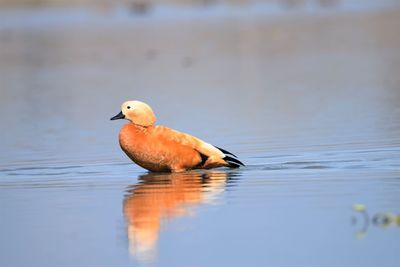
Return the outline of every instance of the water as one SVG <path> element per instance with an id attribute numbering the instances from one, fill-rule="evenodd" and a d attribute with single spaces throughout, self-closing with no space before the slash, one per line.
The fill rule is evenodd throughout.
<path id="1" fill-rule="evenodd" d="M 372 217 L 383 212 L 400 214 L 400 36 L 400 11 L 396 5 L 391 8 L 347 9 L 339 4 L 336 8 L 303 12 L 284 12 L 271 16 L 263 12 L 247 16 L 211 10 L 212 16 L 183 17 L 184 22 L 166 17 L 120 18 L 120 13 L 84 15 L 86 11 L 56 10 L 65 16 L 54 18 L 45 12 L 34 10 L 13 11 L 11 24 L 7 9 L 0 16 L 0 110 L 2 125 L 0 148 L 0 255 L 2 266 L 281 266 L 396 266 L 400 263 L 399 248 L 399 223 L 393 220 L 386 223 L 372 221 Z M 119 148 L 117 138 L 122 122 L 112 122 L 108 119 L 117 113 L 121 102 L 129 99 L 138 99 L 149 103 L 155 110 L 159 123 L 192 134 L 235 153 L 248 167 L 237 170 L 222 169 L 174 174 L 151 174 L 131 163 Z M 367 207 L 367 221 L 362 213 L 352 210 L 352 204 L 361 203 Z"/>

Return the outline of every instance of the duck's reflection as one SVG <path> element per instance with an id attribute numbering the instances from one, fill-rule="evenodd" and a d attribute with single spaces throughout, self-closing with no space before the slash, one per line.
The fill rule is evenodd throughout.
<path id="1" fill-rule="evenodd" d="M 219 171 L 193 172 L 162 174 L 151 174 L 143 175 L 138 178 L 139 182 L 129 187 L 128 194 L 125 198 L 123 207 L 128 226 L 127 230 L 130 254 L 141 261 L 148 262 L 154 260 L 160 228 L 164 219 L 192 215 L 195 207 L 204 202 L 214 202 L 218 199 L 216 196 L 223 191 L 228 180 L 228 176 L 233 177 L 227 172 Z"/>

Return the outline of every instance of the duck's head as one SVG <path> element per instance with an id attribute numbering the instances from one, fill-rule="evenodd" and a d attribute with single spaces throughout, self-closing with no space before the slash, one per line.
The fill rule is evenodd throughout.
<path id="1" fill-rule="evenodd" d="M 156 120 L 155 116 L 150 106 L 145 103 L 138 101 L 125 101 L 121 106 L 121 112 L 115 116 L 111 118 L 111 120 L 124 119 L 126 119 L 137 125 L 141 126 L 146 127 L 150 126 L 154 124 Z"/>

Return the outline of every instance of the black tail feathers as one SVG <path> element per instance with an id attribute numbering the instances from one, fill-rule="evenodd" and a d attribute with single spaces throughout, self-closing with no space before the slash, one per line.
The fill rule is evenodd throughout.
<path id="1" fill-rule="evenodd" d="M 223 154 L 224 152 L 225 156 L 223 159 L 230 165 L 227 167 L 234 168 L 239 168 L 241 166 L 245 167 L 245 166 L 241 161 L 237 159 L 237 156 L 230 152 L 221 148 L 217 147 L 215 148 L 219 149 Z"/>
<path id="2" fill-rule="evenodd" d="M 236 155 L 230 152 L 219 147 L 215 147 L 225 154 L 235 156 L 233 157 L 238 157 Z"/>
<path id="3" fill-rule="evenodd" d="M 229 167 L 235 168 L 239 168 L 241 166 L 245 166 L 242 162 L 235 158 L 229 156 L 225 156 L 223 159 L 229 164 Z"/>

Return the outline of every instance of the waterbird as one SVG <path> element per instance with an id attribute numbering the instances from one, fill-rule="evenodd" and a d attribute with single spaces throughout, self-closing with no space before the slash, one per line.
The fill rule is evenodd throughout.
<path id="1" fill-rule="evenodd" d="M 152 109 L 149 105 L 140 101 L 135 100 L 124 102 L 121 106 L 121 111 L 110 120 L 125 119 L 130 121 L 122 127 L 119 134 L 119 142 L 122 149 L 131 160 L 140 166 L 152 172 L 181 172 L 196 169 L 208 169 L 220 167 L 238 168 L 245 165 L 231 152 L 210 144 L 200 139 L 189 134 L 180 132 L 164 126 L 159 125 L 155 125 L 156 118 Z"/>

